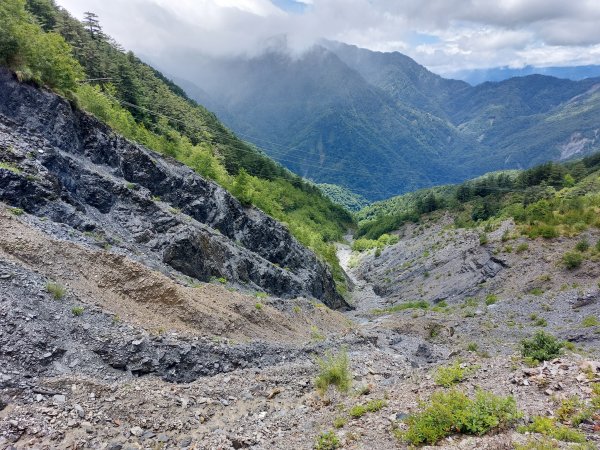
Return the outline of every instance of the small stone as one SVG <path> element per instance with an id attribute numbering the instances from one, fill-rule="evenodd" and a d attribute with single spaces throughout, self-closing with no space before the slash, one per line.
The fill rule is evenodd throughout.
<path id="1" fill-rule="evenodd" d="M 37 394 L 36 397 L 36 402 L 38 402 L 38 403 L 42 401 L 43 399 L 43 395 L 41 394 Z"/>
<path id="2" fill-rule="evenodd" d="M 66 399 L 65 395 L 58 394 L 53 396 L 53 401 L 57 403 L 65 403 Z"/>
<path id="3" fill-rule="evenodd" d="M 155 437 L 156 435 L 156 434 L 150 431 L 143 432 L 142 439 L 146 440 L 147 439 L 151 439 Z"/>
<path id="4" fill-rule="evenodd" d="M 118 443 L 112 443 L 108 445 L 107 450 L 121 450 L 123 449 L 123 445 Z"/>
<path id="5" fill-rule="evenodd" d="M 159 434 L 157 439 L 158 439 L 159 442 L 167 443 L 170 439 L 170 437 L 168 435 L 164 434 Z"/>
<path id="6" fill-rule="evenodd" d="M 144 431 L 141 427 L 137 426 L 130 429 L 130 433 L 135 436 L 138 437 L 143 436 L 141 435 L 145 432 Z"/>
<path id="7" fill-rule="evenodd" d="M 77 414 L 80 418 L 84 418 L 85 417 L 85 413 L 83 409 L 80 405 L 76 404 L 74 407 L 75 410 Z"/>
<path id="8" fill-rule="evenodd" d="M 185 437 L 180 440 L 179 445 L 181 448 L 190 446 L 192 442 L 192 438 L 190 437 Z"/>

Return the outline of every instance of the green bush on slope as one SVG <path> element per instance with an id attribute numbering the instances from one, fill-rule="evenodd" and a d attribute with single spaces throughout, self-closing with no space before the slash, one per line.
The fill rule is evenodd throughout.
<path id="1" fill-rule="evenodd" d="M 487 223 L 512 217 L 523 234 L 532 239 L 540 237 L 550 239 L 563 235 L 573 236 L 592 226 L 600 226 L 598 215 L 600 208 L 600 153 L 575 162 L 559 163 L 546 163 L 521 172 L 514 171 L 489 174 L 458 185 L 437 187 L 397 197 L 373 204 L 356 213 L 359 224 L 357 236 L 376 239 L 383 234 L 396 230 L 408 220 L 419 222 L 424 206 L 451 211 L 455 218 L 455 227 L 474 227 L 481 223 Z M 436 200 L 426 203 L 427 198 Z"/>
<path id="2" fill-rule="evenodd" d="M 437 392 L 432 395 L 429 403 L 423 403 L 420 410 L 406 419 L 408 430 L 404 432 L 398 432 L 397 437 L 413 445 L 426 444 L 434 444 L 440 440 L 454 433 L 458 433 L 482 435 L 493 429 L 506 427 L 520 417 L 514 398 L 510 397 L 499 397 L 484 391 L 477 391 L 474 398 L 470 398 L 462 392 L 455 390 L 444 392 Z"/>
<path id="3" fill-rule="evenodd" d="M 59 34 L 53 32 L 45 33 L 25 9 L 25 0 L 3 0 L 0 5 L 0 64 L 7 66 L 16 72 L 21 79 L 34 81 L 38 83 L 52 88 L 62 93 L 68 93 L 76 89 L 78 80 L 85 76 L 80 64 L 72 57 L 71 48 Z"/>

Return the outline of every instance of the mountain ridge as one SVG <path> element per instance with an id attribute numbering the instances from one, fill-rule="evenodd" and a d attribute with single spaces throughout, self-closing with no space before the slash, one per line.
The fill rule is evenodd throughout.
<path id="1" fill-rule="evenodd" d="M 528 167 L 544 161 L 584 156 L 600 148 L 596 135 L 600 125 L 592 120 L 593 113 L 567 107 L 567 102 L 588 92 L 599 80 L 570 81 L 541 75 L 533 75 L 473 86 L 463 81 L 446 79 L 431 72 L 404 54 L 375 52 L 337 42 L 323 41 L 302 55 L 290 56 L 279 46 L 258 56 L 219 59 L 199 56 L 188 73 L 210 98 L 217 114 L 235 130 L 245 135 L 247 139 L 263 146 L 268 154 L 292 170 L 316 182 L 338 184 L 373 200 L 429 186 L 463 181 L 490 171 Z M 532 134 L 534 130 L 547 137 L 541 145 Z M 594 111 L 600 108 L 595 99 L 588 99 L 588 107 Z M 550 127 L 547 122 L 553 117 L 562 115 L 562 119 Z M 387 169 L 384 177 L 379 176 L 379 166 Z"/>

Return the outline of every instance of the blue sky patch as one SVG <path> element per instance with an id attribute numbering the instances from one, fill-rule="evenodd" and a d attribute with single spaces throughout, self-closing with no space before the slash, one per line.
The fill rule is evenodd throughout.
<path id="1" fill-rule="evenodd" d="M 304 3 L 292 0 L 271 0 L 272 3 L 279 8 L 287 12 L 293 13 L 300 14 L 304 13 L 308 7 L 308 5 Z"/>
<path id="2" fill-rule="evenodd" d="M 441 41 L 439 37 L 434 35 L 429 34 L 425 34 L 417 32 L 411 32 L 407 39 L 407 41 L 411 46 L 415 46 L 425 44 L 435 44 Z"/>

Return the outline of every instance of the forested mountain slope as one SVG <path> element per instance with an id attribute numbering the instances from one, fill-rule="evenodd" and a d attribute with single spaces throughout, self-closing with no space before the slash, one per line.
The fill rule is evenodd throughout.
<path id="1" fill-rule="evenodd" d="M 460 181 L 491 171 L 527 167 L 547 160 L 561 160 L 588 154 L 600 148 L 596 134 L 600 127 L 596 112 L 599 100 L 593 94 L 600 79 L 574 81 L 535 75 L 472 87 L 463 81 L 443 79 L 403 54 L 375 52 L 336 42 L 324 42 L 299 55 L 292 55 L 283 43 L 279 42 L 258 56 L 217 58 L 195 55 L 187 91 L 212 103 L 216 113 L 234 129 L 261 146 L 273 157 L 300 174 L 318 182 L 340 184 L 372 200 L 424 187 Z"/>

